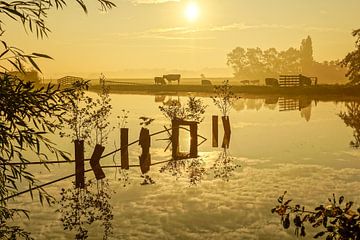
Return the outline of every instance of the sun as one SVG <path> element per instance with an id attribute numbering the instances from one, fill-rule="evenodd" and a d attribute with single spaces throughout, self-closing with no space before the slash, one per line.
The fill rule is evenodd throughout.
<path id="1" fill-rule="evenodd" d="M 192 22 L 197 20 L 199 16 L 199 9 L 198 5 L 194 2 L 190 2 L 186 7 L 185 12 L 185 16 L 188 21 Z"/>

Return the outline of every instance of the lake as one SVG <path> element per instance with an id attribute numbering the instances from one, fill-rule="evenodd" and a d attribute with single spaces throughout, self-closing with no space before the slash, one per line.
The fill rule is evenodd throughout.
<path id="1" fill-rule="evenodd" d="M 230 147 L 225 150 L 220 147 L 213 147 L 211 141 L 212 115 L 222 115 L 209 98 L 205 97 L 201 99 L 208 105 L 203 122 L 199 124 L 198 134 L 208 139 L 199 148 L 199 159 L 186 160 L 176 166 L 166 163 L 152 166 L 148 174 L 156 184 L 140 185 L 143 181 L 139 167 L 129 169 L 126 186 L 115 168 L 105 169 L 110 189 L 114 190 L 111 201 L 113 208 L 113 233 L 109 239 L 296 239 L 293 228 L 285 231 L 280 224 L 280 218 L 269 211 L 277 204 L 277 198 L 287 189 L 288 195 L 294 202 L 311 207 L 327 203 L 327 197 L 344 195 L 346 200 L 352 200 L 358 208 L 360 201 L 360 150 L 350 147 L 355 129 L 346 126 L 338 114 L 349 111 L 345 102 L 316 102 L 312 100 L 244 98 L 237 100 L 230 113 L 231 133 Z M 163 130 L 165 125 L 169 126 L 170 122 L 158 109 L 162 102 L 171 99 L 179 100 L 183 105 L 188 97 L 111 94 L 113 109 L 110 121 L 115 127 L 122 109 L 128 110 L 129 142 L 138 139 L 140 130 L 139 117 L 146 116 L 156 119 L 149 127 L 151 133 Z M 74 237 L 74 232 L 65 231 L 59 218 L 61 214 L 55 212 L 56 207 L 42 206 L 36 201 L 32 201 L 29 194 L 25 194 L 9 204 L 31 210 L 31 220 L 17 218 L 16 223 L 20 224 L 30 231 L 36 239 L 70 239 Z M 74 173 L 73 163 L 51 165 L 50 172 L 42 167 L 29 167 L 42 183 Z M 168 144 L 168 135 L 164 133 L 153 137 L 150 150 L 153 163 L 171 159 L 171 151 L 164 151 Z M 70 187 L 72 178 L 49 186 L 44 189 L 59 198 L 60 189 Z M 105 153 L 109 152 L 119 147 L 119 130 L 115 129 L 111 131 Z M 139 164 L 140 147 L 137 143 L 129 148 L 130 164 Z M 94 223 L 89 229 L 89 239 L 101 239 L 103 232 L 99 223 Z M 73 152 L 73 145 L 69 139 L 53 137 L 61 148 L 69 152 Z M 118 154 L 101 160 L 102 165 L 120 164 L 120 156 Z M 189 143 L 188 132 L 182 132 L 180 142 L 184 151 Z M 219 121 L 219 146 L 223 136 L 221 121 Z M 86 158 L 91 155 L 92 149 L 86 146 Z M 308 226 L 309 234 L 305 239 L 312 239 L 312 231 Z M 86 174 L 87 179 L 94 178 L 94 174 L 90 172 Z"/>

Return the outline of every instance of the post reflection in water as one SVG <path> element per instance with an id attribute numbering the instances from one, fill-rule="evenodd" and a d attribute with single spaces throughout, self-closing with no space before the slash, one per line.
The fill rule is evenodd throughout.
<path id="1" fill-rule="evenodd" d="M 353 135 L 354 139 L 350 141 L 350 146 L 354 147 L 355 148 L 359 148 L 360 146 L 360 103 L 358 102 L 351 102 L 345 104 L 346 108 L 346 112 L 341 112 L 339 113 L 339 117 L 343 120 L 347 127 L 348 126 L 352 128 L 353 128 Z"/>

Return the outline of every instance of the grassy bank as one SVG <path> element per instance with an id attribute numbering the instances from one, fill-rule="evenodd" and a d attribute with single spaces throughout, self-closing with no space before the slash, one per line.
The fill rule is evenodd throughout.
<path id="1" fill-rule="evenodd" d="M 239 95 L 250 95 L 259 96 L 266 95 L 287 96 L 292 97 L 301 96 L 305 96 L 316 99 L 341 99 L 345 100 L 357 98 L 360 98 L 360 86 L 336 85 L 323 85 L 300 87 L 290 87 L 286 88 L 262 86 L 242 86 L 236 85 L 232 87 L 233 92 Z M 213 92 L 213 86 L 189 85 L 182 84 L 178 85 L 175 84 L 171 85 L 137 84 L 132 85 L 128 84 L 115 84 L 110 86 L 110 91 L 114 93 L 127 93 L 140 94 L 163 95 L 182 95 L 195 94 L 201 96 L 211 95 Z M 90 89 L 92 91 L 99 91 L 99 85 L 92 85 Z"/>

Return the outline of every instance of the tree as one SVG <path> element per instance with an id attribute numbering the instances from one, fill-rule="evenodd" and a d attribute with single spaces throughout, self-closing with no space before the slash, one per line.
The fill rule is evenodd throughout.
<path id="1" fill-rule="evenodd" d="M 313 67 L 314 60 L 313 58 L 313 54 L 312 41 L 310 36 L 306 37 L 308 38 L 302 40 L 300 48 L 300 60 L 302 71 L 302 73 L 306 75 L 311 74 Z"/>
<path id="2" fill-rule="evenodd" d="M 284 51 L 278 51 L 274 48 L 270 48 L 264 51 L 259 48 L 250 48 L 246 49 L 238 47 L 233 50 L 227 55 L 227 64 L 233 68 L 235 77 L 241 79 L 256 79 L 270 77 L 276 77 L 281 74 L 298 74 L 300 67 L 300 51 L 294 48 L 290 48 Z"/>
<path id="3" fill-rule="evenodd" d="M 28 216 L 27 211 L 19 209 L 7 209 L 7 201 L 19 191 L 20 182 L 27 182 L 30 189 L 37 185 L 36 177 L 27 171 L 26 163 L 30 162 L 30 159 L 26 158 L 24 152 L 32 152 L 44 165 L 49 158 L 44 153 L 44 148 L 48 149 L 58 157 L 68 158 L 59 148 L 46 137 L 59 129 L 65 113 L 67 102 L 72 101 L 74 93 L 72 89 L 61 89 L 50 84 L 41 88 L 35 87 L 34 83 L 24 81 L 6 73 L 10 66 L 15 67 L 18 71 L 23 72 L 26 65 L 30 65 L 41 72 L 40 68 L 35 61 L 38 58 L 52 58 L 44 54 L 36 53 L 26 54 L 20 49 L 10 46 L 4 39 L 5 29 L 2 21 L 0 21 L 0 36 L 3 50 L 0 55 L 0 103 L 0 226 L 0 239 L 11 239 L 22 238 L 31 239 L 31 234 L 16 226 L 9 226 L 8 222 L 19 213 L 23 213 Z M 50 30 L 46 24 L 47 15 L 50 9 L 60 9 L 66 6 L 67 0 L 31 0 L 27 1 L 0 1 L 0 13 L 1 19 L 9 18 L 22 24 L 26 31 L 34 33 L 41 38 L 48 35 Z M 39 199 L 42 204 L 45 199 L 49 204 L 53 198 L 39 187 Z M 109 9 L 115 6 L 112 2 L 105 0 L 98 0 L 103 10 Z M 81 0 L 75 0 L 86 13 L 87 11 L 86 4 Z"/>
<path id="4" fill-rule="evenodd" d="M 357 38 L 355 44 L 355 50 L 347 54 L 345 58 L 340 62 L 340 66 L 349 68 L 346 74 L 346 77 L 348 77 L 350 81 L 350 84 L 356 85 L 360 85 L 360 29 L 359 29 L 352 31 L 352 35 Z"/>

